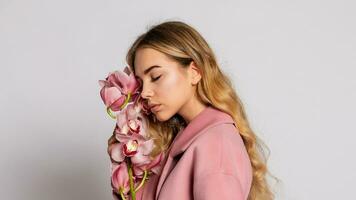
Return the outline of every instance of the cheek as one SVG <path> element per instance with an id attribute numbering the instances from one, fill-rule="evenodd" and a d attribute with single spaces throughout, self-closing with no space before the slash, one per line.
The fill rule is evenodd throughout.
<path id="1" fill-rule="evenodd" d="M 169 76 L 167 75 L 164 80 L 161 81 L 158 88 L 157 92 L 157 96 L 159 96 L 161 103 L 166 104 L 164 103 L 170 104 L 174 103 L 178 103 L 180 98 L 181 99 L 188 94 L 183 94 L 187 92 L 186 81 L 182 76 L 177 75 L 173 75 Z"/>

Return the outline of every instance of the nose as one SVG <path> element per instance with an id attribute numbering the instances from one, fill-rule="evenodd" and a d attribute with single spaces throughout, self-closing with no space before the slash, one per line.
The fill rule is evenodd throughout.
<path id="1" fill-rule="evenodd" d="M 153 92 L 152 90 L 148 88 L 143 85 L 142 87 L 141 96 L 142 98 L 147 100 L 152 97 L 153 93 Z"/>

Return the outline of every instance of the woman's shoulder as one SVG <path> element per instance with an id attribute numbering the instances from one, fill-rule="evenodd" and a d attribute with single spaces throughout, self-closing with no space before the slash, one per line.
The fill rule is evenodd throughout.
<path id="1" fill-rule="evenodd" d="M 245 149 L 245 147 L 241 136 L 239 133 L 239 131 L 236 126 L 232 123 L 222 123 L 208 128 L 201 133 L 198 137 L 196 137 L 192 144 L 200 148 L 207 147 L 211 147 L 213 146 L 221 148 L 226 148 L 226 150 L 231 150 L 235 149 L 238 150 Z"/>
<path id="2" fill-rule="evenodd" d="M 246 199 L 252 180 L 252 169 L 249 157 L 239 132 L 232 123 L 224 123 L 210 128 L 200 135 L 196 139 L 192 144 L 191 149 L 193 153 L 193 163 L 194 191 L 195 197 L 201 199 L 214 198 L 228 198 L 235 197 L 238 199 Z"/>
<path id="3" fill-rule="evenodd" d="M 206 173 L 204 174 L 220 172 L 230 174 L 234 176 L 239 176 L 238 172 L 239 173 L 249 172 L 251 167 L 249 158 L 241 136 L 237 128 L 231 123 L 225 123 L 217 125 L 206 130 L 201 134 L 194 140 L 189 148 L 194 155 L 192 160 L 195 162 L 196 170 L 200 173 Z"/>

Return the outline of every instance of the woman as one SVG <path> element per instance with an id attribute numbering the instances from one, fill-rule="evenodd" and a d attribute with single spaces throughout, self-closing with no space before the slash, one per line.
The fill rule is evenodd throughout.
<path id="1" fill-rule="evenodd" d="M 129 65 L 142 86 L 141 96 L 150 107 L 152 112 L 147 116 L 148 131 L 151 137 L 155 139 L 156 147 L 152 153 L 153 157 L 162 151 L 166 152 L 166 156 L 162 163 L 161 173 L 157 175 L 153 174 L 137 194 L 137 199 L 147 200 L 160 199 L 178 200 L 191 199 L 205 200 L 212 199 L 232 199 L 267 200 L 275 198 L 266 181 L 266 176 L 268 172 L 263 152 L 258 151 L 258 145 L 263 144 L 250 128 L 242 103 L 235 91 L 228 77 L 219 68 L 214 53 L 202 36 L 193 28 L 185 23 L 177 21 L 169 21 L 154 26 L 137 38 L 130 48 L 126 58 Z M 113 137 L 109 141 L 109 146 L 114 142 Z"/>

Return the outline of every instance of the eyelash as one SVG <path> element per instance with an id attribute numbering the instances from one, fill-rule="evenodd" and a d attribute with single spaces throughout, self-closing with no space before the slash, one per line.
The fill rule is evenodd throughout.
<path id="1" fill-rule="evenodd" d="M 153 78 L 152 81 L 153 82 L 157 81 L 161 76 L 162 75 L 158 76 L 157 78 Z"/>

